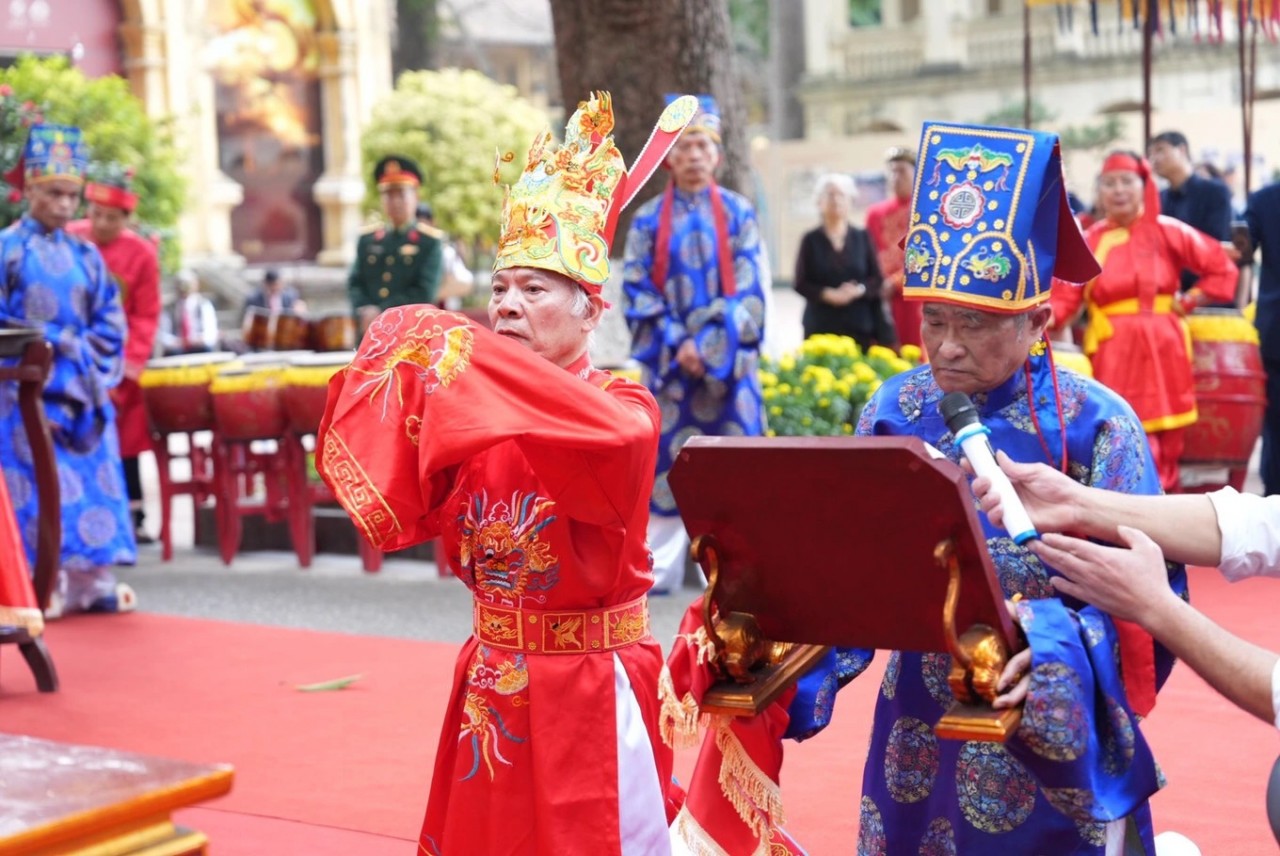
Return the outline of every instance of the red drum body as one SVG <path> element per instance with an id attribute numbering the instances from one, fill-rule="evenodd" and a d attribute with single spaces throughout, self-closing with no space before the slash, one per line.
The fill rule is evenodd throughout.
<path id="1" fill-rule="evenodd" d="M 242 324 L 242 338 L 245 346 L 252 350 L 260 351 L 271 349 L 273 341 L 273 320 L 265 307 L 247 307 Z"/>
<path id="2" fill-rule="evenodd" d="M 166 357 L 150 360 L 138 382 L 142 389 L 144 406 L 152 428 L 160 434 L 209 430 L 214 427 L 213 405 L 210 386 L 219 366 L 235 359 L 232 353 L 215 352 Z"/>
<path id="3" fill-rule="evenodd" d="M 293 357 L 284 373 L 281 394 L 289 428 L 297 434 L 317 434 L 325 409 L 329 382 L 335 373 L 348 364 L 354 355 L 353 351 L 324 353 L 302 354 Z"/>
<path id="4" fill-rule="evenodd" d="M 309 325 L 307 320 L 301 316 L 293 313 L 286 312 L 279 315 L 275 319 L 272 334 L 272 347 L 278 351 L 287 351 L 307 349 L 309 345 Z"/>
<path id="5" fill-rule="evenodd" d="M 334 313 L 314 319 L 309 326 L 309 345 L 312 350 L 320 352 L 351 351 L 355 346 L 355 321 L 348 313 Z"/>
<path id="6" fill-rule="evenodd" d="M 237 361 L 220 370 L 211 385 L 214 417 L 217 433 L 225 439 L 239 440 L 275 439 L 284 435 L 287 423 L 281 395 L 281 380 L 284 366 L 279 363 L 248 363 Z"/>
<path id="7" fill-rule="evenodd" d="M 1265 379 L 1256 330 L 1238 311 L 1230 309 L 1200 309 L 1187 317 L 1192 340 L 1193 367 L 1198 419 L 1185 430 L 1185 447 L 1179 463 L 1224 466 L 1234 470 L 1246 470 L 1261 431 L 1266 402 Z"/>

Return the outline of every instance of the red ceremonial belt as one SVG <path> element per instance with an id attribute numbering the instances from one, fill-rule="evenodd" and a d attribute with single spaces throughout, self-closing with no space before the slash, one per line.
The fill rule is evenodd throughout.
<path id="1" fill-rule="evenodd" d="M 545 610 L 512 608 L 474 602 L 474 636 L 484 644 L 498 649 L 537 654 L 569 654 L 596 653 L 626 647 L 649 637 L 649 620 L 646 597 L 642 597 L 627 603 L 595 609 Z"/>

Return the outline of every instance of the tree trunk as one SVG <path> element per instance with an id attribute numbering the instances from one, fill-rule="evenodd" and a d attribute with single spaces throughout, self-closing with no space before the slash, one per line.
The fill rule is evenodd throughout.
<path id="1" fill-rule="evenodd" d="M 712 94 L 721 111 L 724 159 L 717 178 L 722 185 L 752 196 L 746 135 L 746 110 L 740 79 L 736 73 L 727 0 L 551 0 L 559 76 L 567 114 L 594 89 L 611 92 L 616 116 L 615 140 L 629 164 L 643 147 L 665 103 L 665 93 Z M 663 183 L 657 174 L 640 196 L 647 199 L 661 190 Z M 624 236 L 631 217 L 624 211 L 616 235 Z"/>
<path id="2" fill-rule="evenodd" d="M 437 0 L 396 0 L 396 28 L 392 56 L 393 81 L 404 71 L 434 68 L 436 34 Z"/>

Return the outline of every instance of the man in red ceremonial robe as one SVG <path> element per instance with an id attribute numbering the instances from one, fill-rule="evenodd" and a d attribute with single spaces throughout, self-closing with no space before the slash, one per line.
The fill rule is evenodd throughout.
<path id="1" fill-rule="evenodd" d="M 88 217 L 67 224 L 67 233 L 91 240 L 99 248 L 110 274 L 118 282 L 127 323 L 123 378 L 111 395 L 117 409 L 117 423 L 127 491 L 138 544 L 151 543 L 155 540 L 145 532 L 143 502 L 138 455 L 151 449 L 150 434 L 138 379 L 152 354 L 161 310 L 158 252 L 155 244 L 128 227 L 128 222 L 137 205 L 138 197 L 128 187 L 130 173 L 122 168 L 107 167 L 108 175 L 86 184 L 84 193 L 88 206 Z"/>
<path id="2" fill-rule="evenodd" d="M 487 856 L 491 854 L 667 854 L 672 756 L 658 734 L 658 685 L 663 652 L 649 632 L 646 594 L 652 584 L 651 560 L 645 538 L 660 422 L 657 404 L 645 387 L 591 367 L 587 343 L 605 308 L 600 291 L 609 274 L 608 252 L 617 213 L 657 167 L 696 110 L 696 98 L 670 104 L 629 173 L 610 136 L 614 120 L 608 95 L 602 92 L 578 107 L 559 147 L 546 132 L 533 142 L 522 178 L 506 192 L 489 312 L 493 331 L 430 305 L 395 306 L 373 320 L 352 363 L 333 378 L 318 438 L 317 469 L 370 542 L 388 551 L 440 536 L 452 571 L 473 593 L 473 633 L 460 652 L 435 763 L 419 852 L 433 856 Z"/>
<path id="3" fill-rule="evenodd" d="M 900 343 L 921 346 L 921 303 L 903 300 L 902 290 L 904 263 L 904 251 L 900 244 L 907 233 L 916 166 L 914 153 L 906 148 L 892 147 L 885 156 L 889 197 L 869 207 L 866 213 L 866 227 L 876 249 L 883 278 L 883 296 L 889 305 Z"/>

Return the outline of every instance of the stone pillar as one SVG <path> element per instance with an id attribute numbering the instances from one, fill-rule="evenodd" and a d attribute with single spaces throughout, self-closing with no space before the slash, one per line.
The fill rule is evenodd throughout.
<path id="1" fill-rule="evenodd" d="M 127 21 L 119 29 L 123 50 L 123 69 L 132 91 L 143 103 L 147 115 L 154 117 L 166 115 L 169 111 L 169 96 L 165 79 L 167 59 L 167 48 L 164 28 L 156 23 L 137 21 Z"/>
<path id="2" fill-rule="evenodd" d="M 967 64 L 967 45 L 964 38 L 964 28 L 956 25 L 968 18 L 968 0 L 924 0 L 922 7 L 923 47 L 925 66 L 936 68 L 958 68 Z"/>
<path id="3" fill-rule="evenodd" d="M 844 44 L 848 28 L 847 0 L 804 0 L 804 37 L 807 74 L 812 77 L 823 77 L 842 74 L 844 67 Z"/>
<path id="4" fill-rule="evenodd" d="M 316 262 L 325 265 L 344 265 L 350 260 L 352 247 L 362 225 L 361 204 L 365 195 L 365 187 L 361 172 L 359 92 L 356 77 L 356 34 L 350 31 L 336 30 L 316 34 L 320 57 L 318 72 L 320 78 L 324 171 L 313 187 L 313 195 L 322 212 L 322 247 Z"/>

